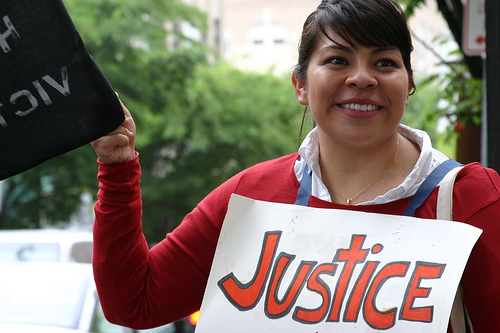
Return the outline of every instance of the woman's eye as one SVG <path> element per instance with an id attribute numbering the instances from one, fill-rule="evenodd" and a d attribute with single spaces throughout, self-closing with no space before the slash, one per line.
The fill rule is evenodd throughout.
<path id="1" fill-rule="evenodd" d="M 347 64 L 347 60 L 343 58 L 339 57 L 332 57 L 327 60 L 327 63 L 335 65 L 342 65 Z"/>
<path id="2" fill-rule="evenodd" d="M 383 59 L 377 62 L 377 66 L 382 67 L 397 67 L 395 62 L 389 59 Z"/>

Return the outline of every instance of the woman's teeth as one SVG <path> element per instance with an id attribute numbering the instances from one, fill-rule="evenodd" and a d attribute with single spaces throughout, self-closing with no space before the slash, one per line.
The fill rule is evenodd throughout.
<path id="1" fill-rule="evenodd" d="M 379 106 L 363 104 L 359 104 L 351 103 L 349 104 L 341 104 L 341 107 L 358 111 L 372 111 L 380 108 Z"/>

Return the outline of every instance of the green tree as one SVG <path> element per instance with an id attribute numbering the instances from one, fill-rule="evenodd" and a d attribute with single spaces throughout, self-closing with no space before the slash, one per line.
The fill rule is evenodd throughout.
<path id="1" fill-rule="evenodd" d="M 4 181 L 2 188 L 2 210 L 0 214 L 0 228 L 4 229 L 25 228 L 39 228 L 46 224 L 53 224 L 59 222 L 67 222 L 80 205 L 82 193 L 94 193 L 96 189 L 95 176 L 97 168 L 92 162 L 96 161 L 95 154 L 90 146 L 85 146 L 50 160 L 39 166 Z"/>
<path id="2" fill-rule="evenodd" d="M 164 237 L 165 233 L 176 227 L 184 216 L 207 194 L 221 183 L 241 170 L 259 162 L 296 151 L 302 111 L 302 107 L 298 104 L 289 78 L 276 77 L 270 74 L 259 74 L 243 72 L 223 63 L 213 66 L 198 66 L 186 83 L 188 87 L 185 97 L 178 109 L 171 110 L 165 114 L 165 122 L 155 141 L 138 147 L 140 153 L 143 172 L 142 183 L 144 207 L 144 231 L 149 240 L 157 241 Z"/>

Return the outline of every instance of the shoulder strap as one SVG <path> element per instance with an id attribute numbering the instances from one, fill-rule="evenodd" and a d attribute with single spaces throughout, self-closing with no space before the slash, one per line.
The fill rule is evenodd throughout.
<path id="1" fill-rule="evenodd" d="M 309 201 L 311 193 L 312 181 L 312 176 L 309 172 L 309 168 L 307 164 L 306 163 L 300 183 L 295 204 L 297 205 L 308 206 Z"/>
<path id="2" fill-rule="evenodd" d="M 459 285 L 456 293 L 451 312 L 450 317 L 451 328 L 453 333 L 474 333 L 474 330 L 468 314 L 467 310 L 463 301 L 463 293 L 461 285 Z"/>
<path id="3" fill-rule="evenodd" d="M 428 197 L 433 190 L 440 182 L 447 173 L 451 170 L 457 167 L 463 165 L 453 159 L 449 159 L 441 164 L 432 171 L 430 175 L 426 178 L 412 198 L 405 211 L 403 214 L 405 216 L 414 216 L 417 208 L 421 206 Z"/>
<path id="4" fill-rule="evenodd" d="M 444 220 L 448 220 L 452 221 L 453 217 L 452 212 L 453 188 L 456 176 L 463 167 L 455 167 L 446 174 L 441 182 L 438 191 L 436 219 Z"/>
<path id="5" fill-rule="evenodd" d="M 453 189 L 454 184 L 457 173 L 463 168 L 461 167 L 456 167 L 448 172 L 442 180 L 438 190 L 436 218 L 442 220 L 453 220 L 452 215 Z M 450 321 L 453 333 L 473 333 L 474 331 L 463 300 L 463 293 L 461 285 L 459 284 L 455 297 L 450 316 Z"/>

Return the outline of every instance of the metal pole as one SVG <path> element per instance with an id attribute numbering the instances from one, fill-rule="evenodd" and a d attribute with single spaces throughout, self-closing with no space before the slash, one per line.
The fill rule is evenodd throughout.
<path id="1" fill-rule="evenodd" d="M 487 111 L 487 107 L 486 78 L 487 74 L 486 67 L 487 69 L 486 62 L 486 53 L 483 53 L 482 58 L 483 63 L 482 72 L 483 83 L 482 106 L 482 112 L 481 135 L 481 144 L 480 161 L 483 166 L 488 166 L 488 130 L 487 126 L 488 122 Z"/>
<path id="2" fill-rule="evenodd" d="M 486 90 L 486 106 L 487 150 L 487 166 L 500 172 L 500 0 L 485 0 L 486 34 L 486 65 L 484 85 Z"/>

